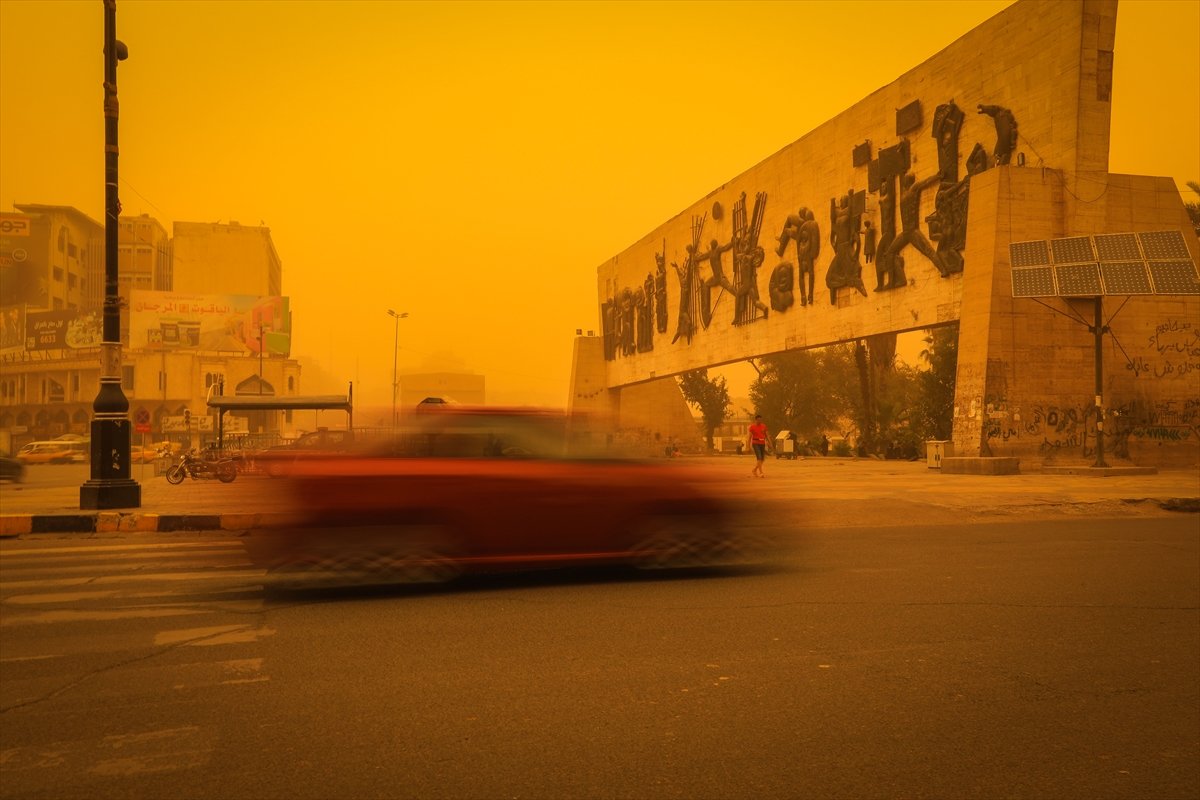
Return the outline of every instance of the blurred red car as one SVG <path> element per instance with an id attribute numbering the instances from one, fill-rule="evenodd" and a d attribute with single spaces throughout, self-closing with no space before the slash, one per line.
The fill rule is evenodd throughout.
<path id="1" fill-rule="evenodd" d="M 301 461 L 291 467 L 287 486 L 301 515 L 296 525 L 280 530 L 255 532 L 245 543 L 256 563 L 279 576 L 354 582 L 426 582 L 447 580 L 463 573 L 619 562 L 649 569 L 745 563 L 755 560 L 759 550 L 736 531 L 735 509 L 705 473 L 682 464 L 606 458 L 580 451 L 588 436 L 574 436 L 567 416 L 545 412 L 453 407 L 425 417 L 418 428 L 390 443 L 383 453 Z"/>

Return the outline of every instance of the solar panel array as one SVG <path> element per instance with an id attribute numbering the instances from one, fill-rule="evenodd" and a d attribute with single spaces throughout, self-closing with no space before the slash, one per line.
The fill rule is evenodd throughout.
<path id="1" fill-rule="evenodd" d="M 1017 297 L 1051 296 L 1082 297 L 1147 294 L 1182 295 L 1200 294 L 1200 277 L 1180 230 L 1109 234 L 1010 243 L 1012 296 Z"/>

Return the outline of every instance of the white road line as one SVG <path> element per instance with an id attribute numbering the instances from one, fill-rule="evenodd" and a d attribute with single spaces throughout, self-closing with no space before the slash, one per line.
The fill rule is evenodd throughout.
<path id="1" fill-rule="evenodd" d="M 263 578 L 266 570 L 230 570 L 224 571 L 174 573 L 138 573 L 134 574 L 38 580 L 0 581 L 0 588 L 5 590 L 26 589 L 41 587 L 64 587 L 90 585 L 104 585 L 116 583 L 195 580 L 196 581 Z"/>
<path id="2" fill-rule="evenodd" d="M 224 554 L 244 554 L 244 548 L 239 544 L 218 550 L 216 549 L 179 551 L 89 553 L 85 555 L 78 555 L 74 552 L 61 553 L 53 556 L 35 555 L 28 557 L 9 557 L 4 564 L 0 566 L 0 572 L 16 567 L 18 563 L 22 564 L 31 563 L 45 564 L 51 566 L 76 560 L 88 563 L 126 559 L 165 559 L 202 558 L 220 556 Z"/>
<path id="3" fill-rule="evenodd" d="M 165 608 L 135 608 L 116 610 L 60 610 L 14 614 L 10 612 L 0 618 L 0 628 L 29 625 L 71 622 L 107 622 L 134 619 L 149 619 L 167 617 L 190 616 L 219 613 L 211 609 Z"/>
<path id="4" fill-rule="evenodd" d="M 169 543 L 150 543 L 122 544 L 87 546 L 68 545 L 52 548 L 23 548 L 12 546 L 0 548 L 0 558 L 8 558 L 31 554 L 53 554 L 129 550 L 139 550 L 154 549 L 167 550 L 185 548 L 209 548 L 228 547 L 241 544 L 235 539 L 223 539 L 215 542 L 200 542 L 196 541 Z"/>
<path id="5" fill-rule="evenodd" d="M 156 569 L 170 569 L 171 563 L 148 564 L 144 562 L 116 563 L 110 562 L 102 565 L 82 563 L 70 566 L 22 566 L 6 565 L 0 572 L 0 586 L 8 585 L 10 578 L 16 579 L 46 573 L 64 576 L 81 573 L 94 573 L 101 567 L 108 572 L 143 570 L 149 567 Z M 226 560 L 198 563 L 193 560 L 179 563 L 179 567 L 193 570 L 202 567 L 214 569 L 225 569 L 233 567 L 249 567 L 253 564 L 242 553 L 235 557 L 232 553 Z"/>

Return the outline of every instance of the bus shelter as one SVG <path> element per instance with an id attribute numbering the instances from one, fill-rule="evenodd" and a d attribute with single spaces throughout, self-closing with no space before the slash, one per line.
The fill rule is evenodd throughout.
<path id="1" fill-rule="evenodd" d="M 346 395 L 302 396 L 279 397 L 275 396 L 213 396 L 208 399 L 207 406 L 217 411 L 218 447 L 224 449 L 224 416 L 227 411 L 318 410 L 340 410 L 348 413 L 347 428 L 353 428 L 352 394 Z"/>

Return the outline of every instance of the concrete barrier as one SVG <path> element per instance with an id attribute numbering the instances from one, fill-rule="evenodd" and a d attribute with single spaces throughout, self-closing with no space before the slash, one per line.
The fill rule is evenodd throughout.
<path id="1" fill-rule="evenodd" d="M 941 462 L 942 474 L 989 475 L 1014 475 L 1019 474 L 1019 459 L 1014 457 L 942 457 Z"/>

